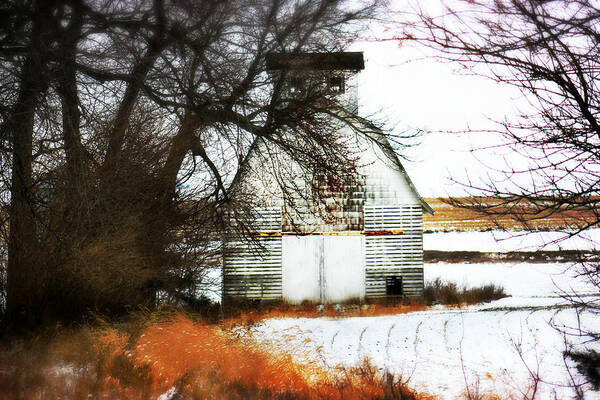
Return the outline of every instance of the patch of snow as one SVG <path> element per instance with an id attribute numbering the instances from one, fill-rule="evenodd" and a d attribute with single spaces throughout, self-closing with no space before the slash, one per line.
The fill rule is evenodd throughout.
<path id="1" fill-rule="evenodd" d="M 460 232 L 441 232 L 425 233 L 423 237 L 424 250 L 463 251 L 499 252 L 518 251 L 533 251 L 541 249 L 548 250 L 591 250 L 600 247 L 600 229 L 590 229 L 575 236 L 570 237 L 566 232 L 552 231 L 520 232 L 516 231 Z"/>
<path id="2" fill-rule="evenodd" d="M 80 374 L 80 368 L 71 363 L 59 362 L 59 363 L 49 368 L 48 372 L 55 376 L 70 376 L 74 377 Z"/>
<path id="3" fill-rule="evenodd" d="M 171 387 L 168 391 L 162 394 L 157 397 L 157 400 L 172 400 L 175 396 L 177 394 L 177 390 L 175 387 Z"/>
<path id="4" fill-rule="evenodd" d="M 321 318 L 285 319 L 270 319 L 245 332 L 261 343 L 292 354 L 299 362 L 318 363 L 326 368 L 349 367 L 358 365 L 366 356 L 381 372 L 389 371 L 408 379 L 411 387 L 437 395 L 442 399 L 454 399 L 478 386 L 480 393 L 496 393 L 502 398 L 524 398 L 532 384 L 532 371 L 542 378 L 536 398 L 543 399 L 572 397 L 566 365 L 572 365 L 563 359 L 566 339 L 556 327 L 581 327 L 585 330 L 600 331 L 600 319 L 588 312 L 579 312 L 560 296 L 564 290 L 590 296 L 591 301 L 600 301 L 597 288 L 574 277 L 574 268 L 566 264 L 551 263 L 545 264 L 511 263 L 474 264 L 425 264 L 425 280 L 439 278 L 470 287 L 490 283 L 501 285 L 511 297 L 484 304 L 454 309 L 438 306 L 425 311 L 389 316 L 336 319 Z M 584 344 L 582 338 L 568 336 L 568 340 L 577 345 L 600 350 L 597 344 Z M 600 399 L 600 393 L 586 392 L 586 399 Z"/>
<path id="5" fill-rule="evenodd" d="M 439 278 L 445 281 L 455 282 L 460 286 L 474 287 L 491 283 L 503 287 L 506 293 L 515 297 L 531 298 L 540 297 L 557 297 L 567 293 L 583 295 L 597 294 L 599 290 L 596 286 L 582 278 L 575 278 L 582 266 L 569 264 L 553 263 L 484 263 L 480 264 L 452 263 L 434 263 L 424 265 L 424 279 L 428 281 Z"/>

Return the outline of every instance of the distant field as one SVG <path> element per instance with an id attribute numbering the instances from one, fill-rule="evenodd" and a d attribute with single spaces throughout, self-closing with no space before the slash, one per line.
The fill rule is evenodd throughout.
<path id="1" fill-rule="evenodd" d="M 438 231 L 484 231 L 501 228 L 515 230 L 528 229 L 545 230 L 556 230 L 581 225 L 586 222 L 593 222 L 599 218 L 590 210 L 581 211 L 565 210 L 559 211 L 552 214 L 535 214 L 533 205 L 523 205 L 520 209 L 526 223 L 520 222 L 508 216 L 497 216 L 493 217 L 485 215 L 474 210 L 456 207 L 448 203 L 450 199 L 440 198 L 425 198 L 425 200 L 435 211 L 434 215 L 424 214 L 424 228 L 425 232 Z M 498 200 L 493 198 L 477 199 L 485 204 L 498 204 Z M 467 202 L 472 201 L 463 197 L 460 201 Z"/>

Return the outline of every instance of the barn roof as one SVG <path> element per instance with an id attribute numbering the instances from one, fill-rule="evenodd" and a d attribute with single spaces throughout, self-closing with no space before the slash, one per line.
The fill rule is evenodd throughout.
<path id="1" fill-rule="evenodd" d="M 383 131 L 370 125 L 369 133 L 374 142 L 379 146 L 384 153 L 406 180 L 410 189 L 417 198 L 423 209 L 423 210 L 432 215 L 434 214 L 434 210 L 432 208 L 423 198 L 419 193 L 392 146 Z M 248 152 L 236 174 L 230 186 L 230 190 L 234 188 L 243 178 L 244 174 L 248 174 L 250 170 L 247 166 L 248 161 L 258 149 L 258 142 L 264 139 L 257 137 L 251 146 Z"/>
<path id="2" fill-rule="evenodd" d="M 343 70 L 358 71 L 364 69 L 364 58 L 362 52 L 339 52 L 321 53 L 299 52 L 297 53 L 271 53 L 266 55 L 266 64 L 268 70 L 280 70 L 284 69 L 305 70 Z M 433 210 L 424 200 L 420 195 L 386 136 L 381 129 L 374 126 L 367 121 L 353 114 L 347 114 L 347 118 L 355 119 L 355 122 L 365 127 L 371 137 L 406 180 L 409 187 L 419 201 L 424 211 L 433 214 Z M 253 152 L 257 151 L 257 142 L 261 140 L 259 136 L 252 145 L 234 178 L 230 188 L 231 190 L 240 181 L 248 168 L 245 167 Z"/>
<path id="3" fill-rule="evenodd" d="M 379 146 L 389 159 L 394 163 L 398 170 L 405 178 L 410 188 L 418 199 L 421 205 L 425 211 L 432 215 L 434 214 L 434 210 L 432 208 L 424 199 L 419 193 L 407 172 L 401 162 L 396 152 L 391 145 L 388 140 L 384 133 L 380 130 L 376 130 L 380 139 L 376 141 Z"/>
<path id="4" fill-rule="evenodd" d="M 364 60 L 362 52 L 342 52 L 316 53 L 304 52 L 302 53 L 271 53 L 266 55 L 266 64 L 268 70 L 280 70 L 284 69 L 303 70 L 351 70 L 356 71 L 364 69 Z"/>

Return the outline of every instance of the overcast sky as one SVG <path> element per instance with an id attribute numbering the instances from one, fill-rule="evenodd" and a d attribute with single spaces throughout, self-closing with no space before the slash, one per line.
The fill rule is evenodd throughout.
<path id="1" fill-rule="evenodd" d="M 359 84 L 360 113 L 364 115 L 378 112 L 392 123 L 399 132 L 405 129 L 423 129 L 436 131 L 449 130 L 459 131 L 469 129 L 493 129 L 498 127 L 490 119 L 501 120 L 506 116 L 515 115 L 519 94 L 514 88 L 503 86 L 485 78 L 461 74 L 458 65 L 432 60 L 429 51 L 415 44 L 411 45 L 394 41 L 364 41 L 353 45 L 352 50 L 365 52 L 365 70 L 360 73 Z M 463 134 L 429 133 L 423 137 L 420 145 L 406 152 L 415 161 L 403 163 L 422 196 L 431 197 L 464 194 L 464 188 L 449 181 L 450 175 L 460 181 L 466 181 L 466 174 L 476 181 L 486 176 L 491 171 L 480 163 L 484 162 L 489 167 L 499 167 L 508 156 L 507 149 L 497 149 L 472 153 L 470 149 L 496 145 L 501 141 L 496 133 Z"/>

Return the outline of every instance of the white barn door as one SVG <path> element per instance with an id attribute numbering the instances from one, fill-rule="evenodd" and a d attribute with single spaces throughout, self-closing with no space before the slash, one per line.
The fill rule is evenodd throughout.
<path id="1" fill-rule="evenodd" d="M 364 236 L 337 236 L 319 235 L 317 236 L 284 236 L 282 243 L 282 289 L 284 299 L 293 303 L 299 303 L 305 300 L 322 303 L 329 302 L 335 303 L 358 298 L 365 298 L 364 247 Z"/>
<path id="2" fill-rule="evenodd" d="M 304 300 L 309 300 L 314 302 L 318 302 L 320 297 L 319 274 L 320 260 L 321 255 L 319 237 L 315 236 L 283 236 L 282 241 L 282 292 L 284 300 L 294 303 L 300 303 Z"/>
<path id="3" fill-rule="evenodd" d="M 345 301 L 353 299 L 363 299 L 365 295 L 364 236 L 323 236 L 324 246 L 323 245 L 324 257 L 324 301 L 333 303 Z"/>

